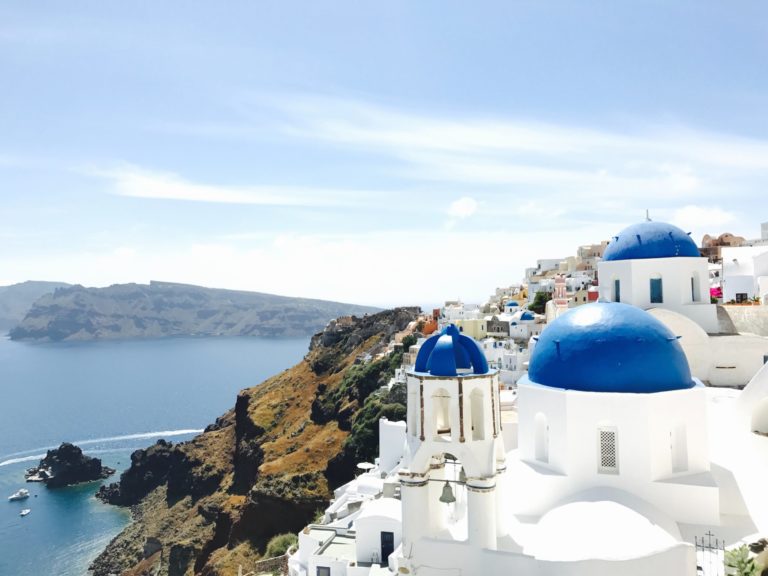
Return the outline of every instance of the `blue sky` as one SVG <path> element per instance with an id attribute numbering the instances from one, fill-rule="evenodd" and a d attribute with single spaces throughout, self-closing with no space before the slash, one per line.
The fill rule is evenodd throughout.
<path id="1" fill-rule="evenodd" d="M 650 209 L 652 218 L 672 221 L 699 237 L 728 230 L 748 237 L 759 236 L 759 222 L 768 220 L 765 198 L 768 179 L 768 5 L 764 2 L 605 1 L 391 2 L 233 2 L 223 5 L 211 2 L 4 2 L 0 12 L 0 285 L 34 278 L 95 285 L 156 279 L 384 305 L 435 303 L 447 298 L 481 301 L 496 286 L 514 283 L 535 259 L 570 255 L 578 245 L 606 239 Z"/>

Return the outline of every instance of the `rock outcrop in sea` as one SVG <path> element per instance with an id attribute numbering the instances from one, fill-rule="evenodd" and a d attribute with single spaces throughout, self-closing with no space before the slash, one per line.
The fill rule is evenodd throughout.
<path id="1" fill-rule="evenodd" d="M 404 392 L 384 386 L 403 359 L 399 352 L 377 358 L 395 333 L 404 331 L 417 317 L 417 309 L 401 308 L 359 318 L 349 316 L 332 322 L 312 339 L 309 352 L 301 363 L 237 395 L 235 406 L 191 441 L 175 444 L 163 441 L 131 455 L 131 467 L 122 474 L 119 482 L 102 488 L 98 496 L 109 503 L 132 507 L 133 521 L 92 564 L 93 575 L 156 573 L 171 576 L 198 574 L 208 576 L 237 574 L 239 565 L 244 571 L 264 553 L 267 542 L 275 534 L 300 531 L 327 503 L 333 488 L 354 477 L 354 462 L 375 457 L 378 447 L 378 418 L 402 419 L 404 412 Z"/>
<path id="2" fill-rule="evenodd" d="M 80 447 L 64 442 L 56 449 L 49 450 L 37 467 L 28 469 L 26 476 L 27 481 L 43 481 L 48 488 L 58 488 L 107 478 L 116 472 L 113 468 L 103 466 L 100 459 L 84 455 Z"/>

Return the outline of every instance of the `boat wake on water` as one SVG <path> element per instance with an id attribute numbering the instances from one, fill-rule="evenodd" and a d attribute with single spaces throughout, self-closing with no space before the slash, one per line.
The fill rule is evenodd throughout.
<path id="1" fill-rule="evenodd" d="M 105 444 L 133 440 L 174 437 L 202 433 L 203 429 L 182 429 L 176 430 L 162 431 L 139 433 L 75 441 L 74 444 L 81 447 L 90 445 Z M 46 446 L 8 454 L 0 458 L 0 467 L 23 462 L 37 461 L 45 457 L 45 453 L 41 451 L 57 448 L 59 446 Z M 106 453 L 121 450 L 126 448 L 118 449 L 83 450 L 88 453 Z"/>

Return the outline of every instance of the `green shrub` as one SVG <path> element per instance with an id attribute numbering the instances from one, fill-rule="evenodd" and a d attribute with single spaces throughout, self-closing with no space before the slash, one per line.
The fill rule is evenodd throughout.
<path id="1" fill-rule="evenodd" d="M 284 555 L 291 547 L 296 545 L 298 541 L 297 535 L 290 533 L 284 533 L 273 536 L 268 542 L 265 554 L 265 558 L 270 558 Z"/>
<path id="2" fill-rule="evenodd" d="M 411 346 L 417 343 L 418 339 L 415 335 L 411 334 L 405 336 L 401 341 L 403 351 L 407 352 Z M 421 329 L 418 330 L 421 331 Z"/>
<path id="3" fill-rule="evenodd" d="M 759 576 L 759 570 L 755 563 L 755 559 L 750 557 L 749 550 L 745 544 L 738 548 L 725 551 L 725 561 L 726 567 L 730 568 L 729 574 L 736 576 Z"/>
<path id="4" fill-rule="evenodd" d="M 538 314 L 543 314 L 545 310 L 546 303 L 552 299 L 552 294 L 547 292 L 537 291 L 535 295 L 533 303 L 529 305 L 529 309 L 534 312 Z"/>

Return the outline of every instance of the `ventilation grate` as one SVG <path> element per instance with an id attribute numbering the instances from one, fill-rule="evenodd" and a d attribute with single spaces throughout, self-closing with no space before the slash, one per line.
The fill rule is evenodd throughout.
<path id="1" fill-rule="evenodd" d="M 618 468 L 617 443 L 617 435 L 616 430 L 606 429 L 599 429 L 599 445 L 600 471 L 605 472 L 615 472 Z"/>

